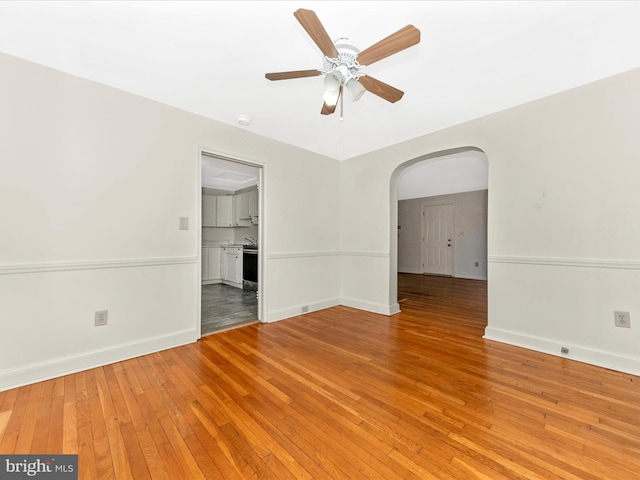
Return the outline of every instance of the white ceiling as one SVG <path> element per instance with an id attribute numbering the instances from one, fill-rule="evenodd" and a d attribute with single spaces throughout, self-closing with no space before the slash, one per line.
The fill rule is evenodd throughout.
<path id="1" fill-rule="evenodd" d="M 259 168 L 247 165 L 242 163 L 211 157 L 203 154 L 201 159 L 202 171 L 201 184 L 204 187 L 233 192 L 246 188 L 257 185 L 259 177 Z"/>
<path id="2" fill-rule="evenodd" d="M 18 2 L 4 1 L 0 3 L 0 51 L 115 87 L 339 160 L 343 160 L 640 66 L 640 1 L 555 1 L 407 1 L 195 1 Z M 346 36 L 362 50 L 410 23 L 422 31 L 421 43 L 376 63 L 364 71 L 406 93 L 401 100 L 393 105 L 368 92 L 356 103 L 345 100 L 344 121 L 339 122 L 339 115 L 320 116 L 323 88 L 322 77 L 270 82 L 263 77 L 266 72 L 322 68 L 322 54 L 292 14 L 298 7 L 314 10 L 332 39 Z M 237 124 L 238 114 L 251 116 L 251 125 L 241 126 Z"/>
<path id="3" fill-rule="evenodd" d="M 472 150 L 434 158 L 420 162 L 405 169 L 398 180 L 397 193 L 398 200 L 404 200 L 488 189 L 488 160 L 484 152 Z"/>
<path id="4" fill-rule="evenodd" d="M 252 124 L 241 128 L 336 159 L 343 160 L 547 95 L 640 66 L 640 2 L 556 1 L 515 2 L 399 1 L 195 1 L 18 2 L 4 1 L 0 3 L 0 51 L 169 104 L 235 126 L 238 114 L 250 115 Z M 410 23 L 422 32 L 422 43 L 369 66 L 367 73 L 406 92 L 399 102 L 391 104 L 368 92 L 357 104 L 346 99 L 343 123 L 338 115 L 320 116 L 323 88 L 322 77 L 270 82 L 263 77 L 266 72 L 322 68 L 322 54 L 292 14 L 298 7 L 314 10 L 332 39 L 347 35 L 361 50 Z"/>

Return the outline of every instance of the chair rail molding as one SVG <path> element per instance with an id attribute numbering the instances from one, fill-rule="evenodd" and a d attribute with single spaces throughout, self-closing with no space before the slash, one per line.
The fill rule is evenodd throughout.
<path id="1" fill-rule="evenodd" d="M 574 258 L 566 257 L 544 257 L 522 256 L 490 255 L 488 259 L 489 263 L 499 263 L 529 265 L 554 266 L 563 266 L 589 268 L 622 269 L 640 270 L 640 260 L 610 259 Z"/>
<path id="2" fill-rule="evenodd" d="M 8 264 L 0 265 L 0 275 L 24 274 L 54 272 L 114 268 L 148 267 L 172 265 L 194 264 L 198 262 L 196 256 L 187 256 L 185 257 L 136 258 L 130 259 L 96 260 L 46 263 L 20 264 Z"/>

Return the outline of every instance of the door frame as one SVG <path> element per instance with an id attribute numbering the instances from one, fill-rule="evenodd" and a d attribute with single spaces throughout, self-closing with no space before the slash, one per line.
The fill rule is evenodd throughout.
<path id="1" fill-rule="evenodd" d="M 202 156 L 204 155 L 231 162 L 238 163 L 258 168 L 258 270 L 258 278 L 259 290 L 257 306 L 257 318 L 260 323 L 264 322 L 266 305 L 266 294 L 268 287 L 266 282 L 267 276 L 267 264 L 265 251 L 267 247 L 267 241 L 265 236 L 267 219 L 265 214 L 266 210 L 266 203 L 267 167 L 266 163 L 251 159 L 247 159 L 217 151 L 211 148 L 198 147 L 197 168 L 196 203 L 197 209 L 195 223 L 197 233 L 196 238 L 197 263 L 196 274 L 196 323 L 200 339 L 202 335 L 201 330 L 202 301 L 201 297 L 202 267 L 202 178 Z"/>

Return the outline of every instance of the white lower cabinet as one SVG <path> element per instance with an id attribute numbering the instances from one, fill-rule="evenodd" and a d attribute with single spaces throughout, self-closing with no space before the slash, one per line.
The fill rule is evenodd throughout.
<path id="1" fill-rule="evenodd" d="M 202 247 L 202 276 L 201 280 L 202 284 L 208 284 L 221 283 L 222 280 L 221 275 L 221 256 L 222 248 L 218 247 Z"/>
<path id="2" fill-rule="evenodd" d="M 243 252 L 241 247 L 224 247 L 222 254 L 222 283 L 230 285 L 238 288 L 242 288 L 242 254 Z"/>

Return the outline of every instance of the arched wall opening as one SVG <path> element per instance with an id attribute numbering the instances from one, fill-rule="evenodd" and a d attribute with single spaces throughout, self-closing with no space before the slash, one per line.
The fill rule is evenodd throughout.
<path id="1" fill-rule="evenodd" d="M 411 182 L 403 184 L 402 188 L 411 192 L 401 192 L 400 199 L 429 197 L 438 198 L 437 195 L 443 195 L 461 193 L 466 188 L 473 190 L 488 189 L 488 159 L 484 151 L 476 147 L 467 146 L 430 153 L 405 162 L 400 165 L 393 171 L 390 181 L 390 251 L 389 292 L 391 304 L 397 304 L 398 274 L 398 256 L 399 220 L 398 216 L 399 196 L 399 181 L 405 172 L 410 173 L 412 177 Z M 474 179 L 459 181 L 460 165 L 465 165 L 459 161 L 466 155 L 470 155 L 477 161 L 485 162 L 486 169 L 475 169 L 473 175 L 480 176 L 484 174 L 485 178 L 480 178 L 474 183 Z M 433 167 L 438 162 L 438 168 L 423 169 L 424 173 L 428 172 L 430 176 L 429 182 L 420 180 L 419 169 L 423 166 Z M 484 245 L 487 245 L 486 231 L 488 227 L 488 209 L 485 209 L 486 219 L 484 238 Z M 456 167 L 448 168 L 447 162 L 455 163 L 459 163 Z M 464 231 L 459 231 L 455 235 L 464 235 Z M 487 255 L 485 250 L 484 255 L 485 263 Z M 486 263 L 484 269 L 486 277 Z M 424 273 L 415 271 L 411 273 Z"/>

